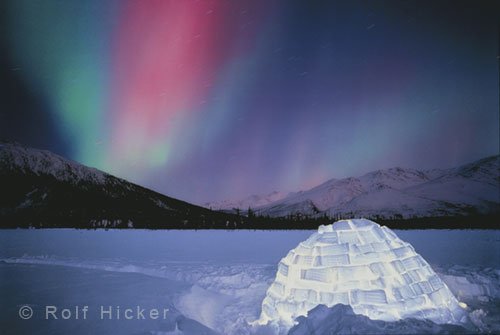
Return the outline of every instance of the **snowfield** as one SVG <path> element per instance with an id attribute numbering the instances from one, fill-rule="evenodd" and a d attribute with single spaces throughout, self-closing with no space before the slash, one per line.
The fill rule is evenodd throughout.
<path id="1" fill-rule="evenodd" d="M 297 324 L 289 330 L 271 325 L 259 326 L 253 322 L 260 317 L 262 302 L 268 289 L 275 278 L 279 260 L 313 233 L 312 231 L 158 231 L 136 230 L 85 231 L 66 229 L 51 230 L 0 230 L 0 292 L 2 299 L 0 306 L 0 328 L 4 334 L 267 334 L 283 334 L 376 333 L 380 334 L 500 332 L 500 231 L 467 230 L 444 230 L 394 231 L 401 239 L 412 244 L 416 251 L 425 259 L 458 299 L 467 305 L 466 311 L 474 329 L 468 329 L 455 325 L 440 325 L 424 320 L 408 319 L 392 322 L 374 320 L 355 314 L 349 306 L 337 305 L 328 308 L 322 304 L 309 313 L 309 317 L 300 317 Z M 169 309 L 168 319 L 159 320 L 98 320 L 96 310 L 100 305 Z M 45 320 L 42 316 L 45 305 L 65 306 L 88 305 L 92 312 L 87 320 Z M 28 304 L 35 311 L 32 320 L 21 320 L 18 315 L 18 308 Z"/>

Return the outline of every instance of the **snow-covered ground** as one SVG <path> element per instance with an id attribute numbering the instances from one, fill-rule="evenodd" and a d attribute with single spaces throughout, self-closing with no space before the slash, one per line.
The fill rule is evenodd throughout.
<path id="1" fill-rule="evenodd" d="M 176 334 L 285 334 L 287 330 L 249 325 L 260 316 L 262 300 L 276 273 L 278 262 L 291 249 L 311 235 L 313 231 L 160 231 L 132 230 L 88 231 L 59 229 L 55 230 L 0 230 L 0 328 L 4 334 Z M 410 243 L 431 265 L 459 300 L 467 304 L 469 316 L 483 332 L 500 332 L 500 231 L 416 230 L 395 232 L 401 239 Z M 291 334 L 307 334 L 309 328 L 328 332 L 334 328 L 343 332 L 405 333 L 461 331 L 419 321 L 411 320 L 398 323 L 375 322 L 353 314 L 351 310 L 334 306 L 330 309 L 317 308 L 309 318 L 301 320 L 299 325 L 291 330 Z M 101 305 L 110 306 L 168 309 L 168 318 L 159 320 L 99 320 L 96 309 Z M 63 307 L 88 305 L 91 312 L 86 320 L 43 320 L 43 308 L 47 305 Z M 34 309 L 34 317 L 23 321 L 18 315 L 19 308 L 27 304 Z M 324 322 L 335 319 L 339 322 Z"/>

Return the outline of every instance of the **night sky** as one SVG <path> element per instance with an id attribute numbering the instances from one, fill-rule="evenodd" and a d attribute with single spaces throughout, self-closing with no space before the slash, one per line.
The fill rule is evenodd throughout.
<path id="1" fill-rule="evenodd" d="M 355 176 L 377 169 L 397 166 L 417 168 L 451 167 L 499 152 L 498 6 L 492 1 L 269 1 L 265 0 L 203 1 L 6 0 L 0 5 L 2 25 L 0 65 L 1 82 L 0 138 L 51 151 L 170 195 L 193 202 L 240 198 L 250 194 L 305 189 L 333 177 Z"/>

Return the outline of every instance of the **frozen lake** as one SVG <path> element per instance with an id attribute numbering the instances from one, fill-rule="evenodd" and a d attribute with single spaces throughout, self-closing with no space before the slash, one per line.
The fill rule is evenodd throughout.
<path id="1" fill-rule="evenodd" d="M 56 229 L 52 230 L 0 230 L 0 293 L 2 297 L 0 321 L 0 328 L 4 334 L 199 334 L 215 332 L 225 334 L 273 333 L 271 329 L 254 329 L 247 323 L 258 318 L 263 297 L 275 274 L 278 262 L 291 249 L 310 235 L 312 231 L 211 231 L 87 230 Z M 410 230 L 394 232 L 402 239 L 410 243 L 429 262 L 459 299 L 466 302 L 476 314 L 487 330 L 500 331 L 499 323 L 500 231 L 466 230 Z M 160 319 L 133 320 L 99 319 L 97 313 L 102 305 L 125 308 L 139 306 L 147 311 L 153 309 L 169 309 L 168 317 Z M 52 305 L 58 307 L 89 306 L 88 320 L 74 320 L 74 313 L 69 320 L 44 319 L 45 305 Z M 20 306 L 29 305 L 35 311 L 31 319 L 23 321 L 18 314 Z"/>
<path id="2" fill-rule="evenodd" d="M 234 262 L 276 264 L 288 251 L 311 235 L 315 231 L 262 231 L 242 230 L 236 231 L 202 230 L 197 231 L 181 230 L 166 231 L 162 230 L 76 230 L 70 229 L 24 230 L 0 230 L 0 258 L 28 256 L 45 256 L 71 258 L 86 260 L 122 259 L 133 261 L 147 260 L 189 262 Z M 412 244 L 416 250 L 430 263 L 448 264 L 495 266 L 499 265 L 500 241 L 500 231 L 496 230 L 395 230 L 396 234 L 402 239 Z"/>

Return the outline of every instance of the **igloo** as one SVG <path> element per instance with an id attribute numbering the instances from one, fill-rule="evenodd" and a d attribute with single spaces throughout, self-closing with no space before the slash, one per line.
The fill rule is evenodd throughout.
<path id="1" fill-rule="evenodd" d="M 329 307 L 339 304 L 350 305 L 356 314 L 361 314 L 375 320 L 394 321 L 405 318 L 428 319 L 440 324 L 448 323 L 459 324 L 466 321 L 466 313 L 448 288 L 423 258 L 414 249 L 410 244 L 401 240 L 388 228 L 366 219 L 337 221 L 332 225 L 320 226 L 317 232 L 288 253 L 279 263 L 276 278 L 268 290 L 262 304 L 262 311 L 258 323 L 265 324 L 271 321 L 291 327 L 295 318 L 301 315 L 306 316 L 308 311 L 321 304 Z"/>

